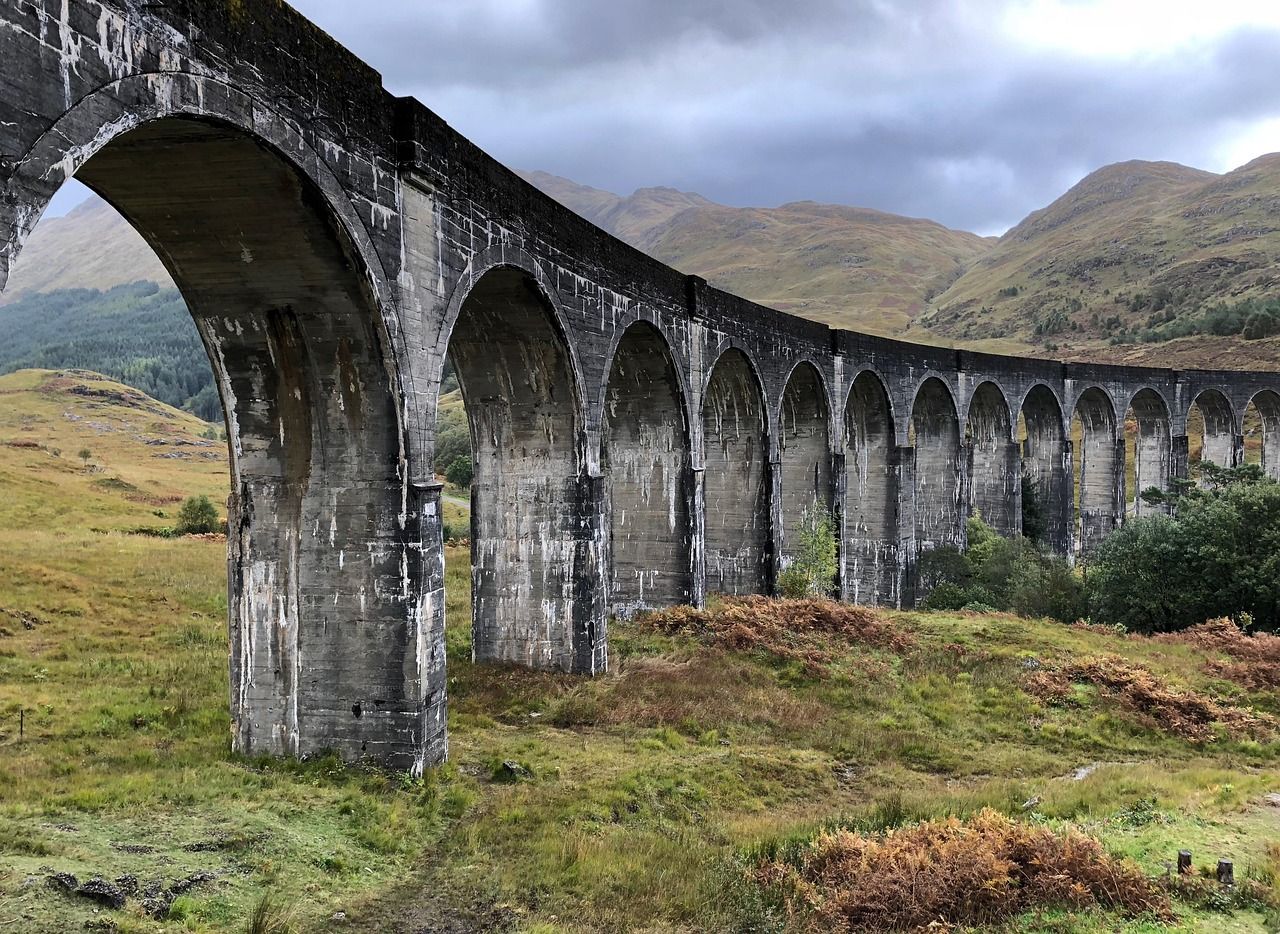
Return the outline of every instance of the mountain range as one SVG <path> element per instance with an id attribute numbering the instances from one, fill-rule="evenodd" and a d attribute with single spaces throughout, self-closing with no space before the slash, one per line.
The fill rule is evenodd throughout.
<path id="1" fill-rule="evenodd" d="M 521 173 L 532 184 L 617 237 L 685 272 L 701 275 L 717 286 L 788 312 L 836 326 L 924 342 L 1016 354 L 1181 367 L 1205 366 L 1272 369 L 1280 367 L 1280 154 L 1271 154 L 1221 175 L 1167 162 L 1127 161 L 1100 168 L 998 238 L 951 229 L 933 221 L 843 205 L 796 202 L 770 208 L 725 206 L 697 194 L 663 187 L 642 188 L 625 197 L 542 172 Z M 39 224 L 16 265 L 0 307 L 69 289 L 109 290 L 140 279 L 169 290 L 173 284 L 147 244 L 104 202 L 94 196 L 66 216 Z M 14 367 L 4 349 L 20 317 L 0 311 L 0 372 Z M 92 311 L 93 295 L 54 303 L 78 314 Z"/>

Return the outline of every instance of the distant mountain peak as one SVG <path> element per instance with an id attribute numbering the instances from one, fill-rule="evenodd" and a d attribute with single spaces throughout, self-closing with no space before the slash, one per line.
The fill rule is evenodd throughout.
<path id="1" fill-rule="evenodd" d="M 1034 212 L 1005 234 L 1002 239 L 1025 240 L 1075 221 L 1085 215 L 1120 204 L 1133 203 L 1136 208 L 1139 203 L 1162 198 L 1176 191 L 1187 190 L 1220 177 L 1213 173 L 1168 161 L 1129 160 L 1106 165 L 1088 174 L 1048 206 Z"/>

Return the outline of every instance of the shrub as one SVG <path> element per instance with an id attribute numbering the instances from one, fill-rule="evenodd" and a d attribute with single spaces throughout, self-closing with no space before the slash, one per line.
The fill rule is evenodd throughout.
<path id="1" fill-rule="evenodd" d="M 1045 553 L 1026 537 L 1007 539 L 1000 536 L 977 515 L 967 520 L 968 547 L 963 552 L 951 547 L 935 549 L 920 557 L 918 580 L 922 591 L 926 593 L 920 607 L 929 610 L 957 610 L 973 604 L 983 604 L 1029 617 L 1050 617 L 1070 623 L 1086 613 L 1087 603 L 1081 581 L 1065 560 Z"/>
<path id="2" fill-rule="evenodd" d="M 1014 821 L 988 808 L 964 821 L 954 818 L 929 822 L 883 834 L 865 835 L 847 830 L 823 833 L 789 858 L 766 861 L 753 871 L 755 881 L 782 895 L 790 912 L 805 923 L 804 929 L 826 931 L 913 930 L 991 924 L 1037 908 L 1082 909 L 1101 905 L 1131 916 L 1150 914 L 1172 921 L 1168 899 L 1134 864 L 1108 855 L 1098 840 L 1073 829 L 1060 833 L 1041 826 Z"/>
<path id="3" fill-rule="evenodd" d="M 1138 518 L 1102 541 L 1089 573 L 1089 597 L 1092 614 L 1101 621 L 1121 624 L 1139 633 L 1181 630 L 1212 618 L 1250 613 L 1261 630 L 1276 631 L 1280 624 L 1280 484 L 1264 477 L 1256 464 L 1238 468 L 1224 468 L 1202 464 L 1203 488 L 1186 481 L 1174 484 L 1172 493 L 1143 496 L 1168 507 L 1172 515 Z"/>
<path id="4" fill-rule="evenodd" d="M 445 477 L 451 483 L 461 487 L 469 487 L 473 479 L 473 462 L 470 453 L 456 457 L 445 469 Z"/>
<path id="5" fill-rule="evenodd" d="M 811 674 L 821 674 L 833 657 L 832 642 L 867 645 L 901 652 L 915 643 L 913 637 L 874 610 L 826 599 L 773 599 L 761 596 L 726 598 L 703 611 L 685 606 L 639 615 L 636 624 L 664 634 L 694 636 L 725 648 L 747 651 L 760 650 L 781 658 L 800 662 Z"/>
<path id="6" fill-rule="evenodd" d="M 176 530 L 179 534 L 202 534 L 216 532 L 222 527 L 218 511 L 207 495 L 200 495 L 187 498 L 178 511 Z"/>
<path id="7" fill-rule="evenodd" d="M 828 511 L 815 501 L 804 508 L 801 520 L 796 551 L 789 565 L 779 576 L 779 590 L 783 596 L 792 598 L 822 596 L 829 596 L 833 591 L 837 570 L 837 546 L 832 519 Z"/>

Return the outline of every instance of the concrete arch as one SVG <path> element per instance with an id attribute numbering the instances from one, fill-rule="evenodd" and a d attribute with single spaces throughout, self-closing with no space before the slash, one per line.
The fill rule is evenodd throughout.
<path id="1" fill-rule="evenodd" d="M 780 564 L 784 569 L 794 557 L 798 546 L 805 511 L 815 506 L 829 515 L 833 506 L 833 493 L 829 403 L 825 384 L 817 367 L 808 361 L 802 361 L 792 368 L 781 396 L 778 412 L 780 489 L 779 494 Z"/>
<path id="2" fill-rule="evenodd" d="M 901 549 L 898 525 L 899 495 L 899 462 L 892 400 L 882 379 L 872 370 L 862 370 L 852 380 L 844 411 L 844 472 L 845 502 L 843 518 L 843 597 L 861 604 L 894 606 L 900 603 L 899 577 Z"/>
<path id="3" fill-rule="evenodd" d="M 1131 411 L 1138 425 L 1133 454 L 1133 487 L 1126 493 L 1126 510 L 1134 515 L 1143 515 L 1154 509 L 1142 499 L 1142 493 L 1151 488 L 1167 491 L 1172 472 L 1172 443 L 1170 410 L 1163 396 L 1151 387 L 1145 387 L 1132 394 L 1126 409 L 1125 418 Z M 1128 452 L 1127 434 L 1126 430 L 1126 457 Z M 1128 471 L 1127 467 L 1125 473 L 1127 483 Z"/>
<path id="4" fill-rule="evenodd" d="M 1019 450 L 1014 438 L 1014 420 L 1003 390 L 993 381 L 984 381 L 976 387 L 968 402 L 965 435 L 970 483 L 969 506 L 1000 534 L 1010 538 L 1021 530 L 1021 475 Z"/>
<path id="5" fill-rule="evenodd" d="M 732 347 L 721 353 L 709 375 L 703 395 L 704 481 L 704 524 L 706 591 L 730 594 L 765 593 L 770 589 L 771 537 L 766 396 L 750 360 L 742 351 Z"/>
<path id="6" fill-rule="evenodd" d="M 432 363 L 429 384 L 429 409 L 434 412 L 441 378 L 453 334 L 465 303 L 476 287 L 489 273 L 504 269 L 523 274 L 537 296 L 545 305 L 558 339 L 564 344 L 567 366 L 573 389 L 584 465 L 589 467 L 584 433 L 589 421 L 587 385 L 574 343 L 571 339 L 568 318 L 552 281 L 541 264 L 523 249 L 503 244 L 496 244 L 474 253 L 453 289 L 438 327 L 430 356 Z"/>
<path id="7" fill-rule="evenodd" d="M 639 319 L 627 327 L 611 351 L 602 408 L 602 460 L 610 515 L 610 603 L 615 613 L 624 614 L 643 608 L 688 603 L 693 601 L 692 534 L 692 483 L 689 426 L 685 396 L 667 337 L 653 323 Z"/>
<path id="8" fill-rule="evenodd" d="M 1280 480 L 1280 392 L 1272 389 L 1264 389 L 1253 394 L 1248 403 L 1256 408 L 1261 424 L 1261 440 L 1260 463 L 1265 474 L 1270 478 Z"/>
<path id="9" fill-rule="evenodd" d="M 1073 414 L 1073 423 L 1077 417 L 1081 425 L 1081 438 L 1078 458 L 1078 476 L 1077 542 L 1080 552 L 1089 553 L 1121 523 L 1124 506 L 1124 442 L 1117 429 L 1117 417 L 1113 400 L 1105 390 L 1097 386 L 1089 386 L 1077 398 Z"/>
<path id="10" fill-rule="evenodd" d="M 671 360 L 679 394 L 683 402 L 685 422 L 691 427 L 694 421 L 691 405 L 694 398 L 685 360 L 678 359 L 676 349 L 680 343 L 675 339 L 662 314 L 647 308 L 639 308 L 625 325 L 618 326 L 613 332 L 604 355 L 600 381 L 597 385 L 591 404 L 603 408 L 607 397 L 612 369 L 620 345 L 635 329 L 646 325 L 657 332 Z"/>
<path id="11" fill-rule="evenodd" d="M 1019 406 L 1019 416 L 1025 436 L 1022 440 L 1022 474 L 1023 478 L 1022 519 L 1022 534 L 1047 545 L 1057 554 L 1066 555 L 1070 550 L 1073 534 L 1073 485 L 1070 449 L 1061 401 L 1052 388 L 1044 383 L 1037 383 L 1026 392 Z"/>
<path id="12" fill-rule="evenodd" d="M 914 421 L 911 415 L 916 403 L 927 384 L 937 383 L 945 390 L 956 413 L 957 425 L 959 425 L 959 405 L 956 400 L 959 396 L 957 386 L 958 376 L 927 368 L 918 376 L 910 386 L 909 394 L 903 396 L 900 408 L 907 416 L 898 421 L 897 425 L 899 433 L 898 444 L 909 447 L 913 442 Z"/>
<path id="13" fill-rule="evenodd" d="M 226 417 L 232 474 L 229 550 L 233 744 L 244 753 L 300 754 L 332 747 L 353 758 L 366 754 L 414 771 L 443 755 L 443 662 L 419 646 L 425 636 L 418 608 L 429 599 L 429 577 L 421 557 L 421 490 L 411 483 L 421 451 L 403 413 L 408 362 L 390 289 L 367 227 L 330 169 L 295 126 L 261 102 L 222 82 L 186 74 L 150 74 L 121 79 L 84 97 L 33 142 L 15 168 L 2 200 L 19 207 L 4 245 L 3 277 L 56 188 L 74 174 L 115 206 L 156 250 L 186 299 L 211 360 Z M 301 676 L 299 646 L 305 643 L 309 669 L 345 671 L 342 688 Z M 407 646 L 420 665 L 406 667 L 392 657 L 390 646 Z M 331 627 L 331 614 L 362 619 L 366 627 Z M 394 595 L 382 593 L 384 578 L 401 582 Z M 347 562 L 348 554 L 369 555 L 369 560 Z"/>
<path id="14" fill-rule="evenodd" d="M 764 421 L 767 443 L 767 456 L 769 463 L 775 463 L 777 459 L 777 435 L 774 406 L 769 403 L 770 395 L 762 370 L 753 349 L 747 344 L 731 336 L 717 343 L 714 348 L 714 362 L 706 366 L 699 391 L 705 409 L 705 402 L 712 378 L 721 361 L 728 355 L 736 353 L 744 359 L 752 377 L 762 396 Z"/>
<path id="15" fill-rule="evenodd" d="M 1203 423 L 1203 440 L 1199 451 L 1189 451 L 1191 461 L 1209 461 L 1223 467 L 1236 466 L 1238 458 L 1239 423 L 1233 406 L 1228 395 L 1217 387 L 1207 387 L 1199 390 L 1188 407 L 1186 422 L 1191 420 L 1190 411 L 1194 408 L 1200 413 Z"/>
<path id="16" fill-rule="evenodd" d="M 455 318 L 448 348 L 464 399 L 471 432 L 474 473 L 472 488 L 472 581 L 473 655 L 477 660 L 516 663 L 552 670 L 573 671 L 579 654 L 586 652 L 575 616 L 574 584 L 582 557 L 577 551 L 583 430 L 580 386 L 574 379 L 567 342 L 545 290 L 518 264 L 495 264 L 471 284 Z"/>
<path id="17" fill-rule="evenodd" d="M 911 418 L 914 437 L 914 538 L 919 553 L 941 547 L 962 545 L 964 540 L 963 477 L 960 426 L 956 404 L 951 390 L 943 380 L 932 376 L 921 382 L 913 401 Z"/>

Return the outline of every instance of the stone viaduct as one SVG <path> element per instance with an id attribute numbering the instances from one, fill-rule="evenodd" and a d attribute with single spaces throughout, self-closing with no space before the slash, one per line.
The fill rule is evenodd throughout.
<path id="1" fill-rule="evenodd" d="M 724 593 L 768 592 L 790 556 L 802 507 L 817 500 L 834 511 L 840 527 L 840 594 L 865 603 L 910 604 L 916 560 L 925 549 L 963 542 L 965 516 L 975 508 L 1002 532 L 1018 532 L 1024 470 L 1049 516 L 1048 541 L 1061 553 L 1087 548 L 1122 521 L 1136 491 L 1188 472 L 1187 414 L 1195 402 L 1204 416 L 1204 456 L 1226 465 L 1242 458 L 1242 412 L 1252 400 L 1262 417 L 1265 469 L 1280 476 L 1280 375 L 1076 365 L 917 346 L 830 328 L 757 306 L 657 263 L 572 214 L 478 150 L 417 101 L 388 95 L 376 73 L 279 0 L 0 0 L 0 286 L 51 196 L 73 174 L 111 202 L 150 241 L 181 287 L 210 355 L 224 405 L 231 459 L 229 574 L 233 746 L 243 752 L 302 756 L 326 748 L 415 771 L 446 756 L 443 558 L 439 483 L 432 472 L 436 401 L 446 357 L 453 359 L 468 407 L 476 468 L 473 498 L 473 650 L 477 659 L 594 674 L 607 667 L 607 621 L 612 613 Z M 1136 482 L 1126 487 L 1124 418 L 1137 421 Z M 1073 456 L 1072 416 L 1079 417 L 1081 452 Z"/>

